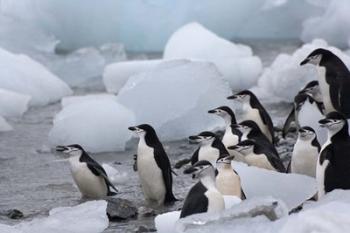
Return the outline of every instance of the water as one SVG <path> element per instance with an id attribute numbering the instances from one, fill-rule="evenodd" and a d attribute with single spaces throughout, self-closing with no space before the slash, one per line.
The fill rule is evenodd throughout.
<path id="1" fill-rule="evenodd" d="M 48 133 L 52 126 L 53 117 L 60 111 L 60 104 L 56 103 L 48 106 L 30 109 L 22 118 L 9 121 L 14 127 L 13 132 L 0 133 L 0 209 L 18 209 L 24 212 L 26 220 L 47 215 L 50 209 L 61 206 L 72 206 L 81 203 L 80 194 L 74 186 L 67 162 L 58 162 L 63 158 L 51 150 L 48 141 Z M 129 142 L 128 150 L 124 152 L 96 154 L 92 156 L 101 162 L 109 163 L 122 173 L 127 175 L 116 185 L 121 192 L 119 197 L 128 199 L 140 206 L 144 206 L 144 200 L 139 185 L 137 174 L 132 170 L 133 156 L 135 152 L 136 140 Z M 298 42 L 292 41 L 276 41 L 272 42 L 256 41 L 244 41 L 252 46 L 254 50 L 262 59 L 265 66 L 270 64 L 276 55 L 282 52 L 291 52 L 298 47 Z M 191 145 L 185 140 L 182 141 L 170 142 L 163 143 L 173 165 L 178 159 L 190 157 L 195 149 L 195 145 Z M 149 217 L 111 224 L 105 232 L 132 232 L 140 226 L 146 226 L 154 229 L 153 217 Z M 184 199 L 187 192 L 194 182 L 190 177 L 183 175 L 181 171 L 177 171 L 179 175 L 174 178 L 174 193 L 177 198 Z M 276 104 L 267 106 L 272 115 L 274 122 L 278 122 L 279 126 L 288 112 L 288 105 Z M 100 80 L 91 85 L 75 90 L 76 95 L 104 92 Z M 177 209 L 183 205 L 181 200 L 171 207 L 155 211 L 159 213 Z M 19 220 L 0 219 L 0 223 L 11 224 L 19 223 Z M 289 147 L 284 144 L 278 150 L 285 153 L 290 151 Z M 134 55 L 130 57 L 145 57 L 142 55 Z M 151 57 L 158 57 L 153 53 Z"/>

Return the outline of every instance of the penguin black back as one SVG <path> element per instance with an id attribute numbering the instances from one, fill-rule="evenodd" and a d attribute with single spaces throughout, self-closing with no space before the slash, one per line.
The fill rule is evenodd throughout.
<path id="1" fill-rule="evenodd" d="M 183 208 L 180 215 L 180 219 L 186 217 L 195 213 L 202 213 L 207 212 L 208 208 L 208 200 L 204 194 L 207 190 L 205 186 L 200 182 L 197 182 L 191 189 L 184 203 Z M 198 203 L 202 203 L 199 206 Z M 202 195 L 198 195 L 198 194 L 202 194 Z"/>

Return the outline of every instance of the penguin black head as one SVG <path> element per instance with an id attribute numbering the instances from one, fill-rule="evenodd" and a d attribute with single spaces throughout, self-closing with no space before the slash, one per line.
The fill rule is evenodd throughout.
<path id="1" fill-rule="evenodd" d="M 218 163 L 216 164 L 231 164 L 231 163 L 235 156 L 233 155 L 223 155 L 221 156 L 220 157 L 216 162 Z"/>
<path id="2" fill-rule="evenodd" d="M 253 121 L 251 120 L 245 120 L 247 121 L 243 121 L 237 125 L 237 129 L 238 129 L 243 133 L 249 133 L 251 131 L 260 131 L 260 130 L 259 126 Z"/>
<path id="3" fill-rule="evenodd" d="M 213 133 L 208 131 L 204 131 L 197 135 L 189 136 L 189 138 L 190 142 L 195 143 L 207 144 L 211 144 L 216 138 L 216 134 Z"/>
<path id="4" fill-rule="evenodd" d="M 216 108 L 208 111 L 208 113 L 217 115 L 225 119 L 228 116 L 232 117 L 231 118 L 231 123 L 236 123 L 236 120 L 235 115 L 231 108 L 230 108 L 227 106 L 223 106 Z"/>
<path id="5" fill-rule="evenodd" d="M 299 136 L 300 139 L 306 141 L 312 140 L 316 137 L 316 133 L 315 133 L 314 129 L 310 128 L 312 127 L 305 126 L 305 127 L 300 128 L 298 132 Z"/>
<path id="6" fill-rule="evenodd" d="M 348 134 L 348 124 L 346 118 L 341 113 L 337 112 L 332 112 L 328 114 L 327 114 L 326 118 L 319 121 L 320 126 L 328 129 L 333 135 L 339 132 L 340 131 L 344 131 L 344 133 Z"/>
<path id="7" fill-rule="evenodd" d="M 307 94 L 303 92 L 301 92 L 294 98 L 294 102 L 296 110 L 300 110 L 303 105 L 304 105 L 305 101 L 309 99 L 309 100 L 314 101 L 314 99 L 310 96 Z"/>
<path id="8" fill-rule="evenodd" d="M 330 51 L 322 48 L 318 48 L 309 54 L 300 64 L 301 65 L 310 64 L 317 65 L 321 65 L 321 63 L 326 62 L 334 57 L 337 57 Z"/>
<path id="9" fill-rule="evenodd" d="M 247 155 L 253 152 L 256 144 L 253 140 L 246 140 L 236 144 L 238 145 L 228 147 L 228 149 L 236 151 L 244 155 Z"/>
<path id="10" fill-rule="evenodd" d="M 214 168 L 212 164 L 209 161 L 205 160 L 200 160 L 190 167 L 185 170 L 184 169 L 184 174 L 192 174 L 192 178 L 194 179 L 196 178 L 200 178 L 210 174 L 214 175 Z"/>
<path id="11" fill-rule="evenodd" d="M 247 103 L 250 102 L 251 97 L 252 98 L 256 98 L 254 94 L 250 91 L 248 90 L 244 90 L 242 91 L 237 93 L 231 96 L 227 97 L 227 99 L 233 99 L 243 103 Z"/>
<path id="12" fill-rule="evenodd" d="M 148 145 L 152 145 L 159 144 L 160 142 L 157 135 L 155 130 L 151 125 L 147 124 L 141 124 L 141 125 L 129 127 L 128 129 L 131 131 L 135 132 L 140 138 L 143 137 L 145 138 L 146 142 Z"/>
<path id="13" fill-rule="evenodd" d="M 76 144 L 71 144 L 73 145 L 62 146 L 58 146 L 56 147 L 56 151 L 60 152 L 64 152 L 62 153 L 67 154 L 71 156 L 79 155 L 80 156 L 84 151 L 84 150 L 80 145 Z"/>

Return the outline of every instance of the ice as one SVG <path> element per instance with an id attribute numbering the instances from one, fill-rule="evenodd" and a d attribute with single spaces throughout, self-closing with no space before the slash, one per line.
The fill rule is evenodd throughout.
<path id="1" fill-rule="evenodd" d="M 0 117 L 0 132 L 4 132 L 13 130 L 13 128 L 1 115 Z"/>
<path id="2" fill-rule="evenodd" d="M 82 145 L 87 151 L 94 152 L 121 151 L 125 149 L 126 142 L 132 137 L 127 127 L 135 124 L 134 115 L 130 110 L 115 101 L 115 95 L 108 95 L 110 96 L 102 95 L 100 96 L 92 95 L 91 96 L 79 97 L 73 97 L 69 99 L 63 100 L 63 110 L 56 115 L 53 122 L 54 124 L 49 134 L 49 139 L 51 143 L 55 145 L 76 144 Z"/>
<path id="3" fill-rule="evenodd" d="M 162 214 L 156 216 L 154 222 L 155 220 L 155 226 L 157 230 L 158 233 L 170 233 L 175 231 L 175 228 L 176 224 L 180 217 L 181 211 L 171 211 L 173 212 L 169 212 Z M 238 198 L 234 196 L 224 196 L 225 206 L 226 209 L 229 209 L 238 204 L 241 203 L 241 199 Z"/>
<path id="4" fill-rule="evenodd" d="M 19 117 L 21 116 L 27 111 L 29 102 L 31 97 L 27 95 L 20 94 L 15 92 L 0 88 L 0 115 L 6 117 Z"/>
<path id="5" fill-rule="evenodd" d="M 210 130 L 220 126 L 220 119 L 209 117 L 207 111 L 215 107 L 223 105 L 231 105 L 225 98 L 231 94 L 231 90 L 216 68 L 212 63 L 186 60 L 177 60 L 173 61 L 165 61 L 152 70 L 132 76 L 120 91 L 117 97 L 119 102 L 134 112 L 137 124 L 146 123 L 151 124 L 160 136 L 162 140 L 170 140 L 181 139 L 205 130 Z"/>
<path id="6" fill-rule="evenodd" d="M 165 47 L 164 54 L 164 59 L 177 59 L 181 58 L 196 59 L 213 62 L 226 80 L 230 83 L 231 88 L 235 90 L 240 90 L 248 88 L 255 84 L 258 77 L 262 70 L 262 64 L 260 58 L 253 56 L 253 53 L 250 47 L 242 44 L 235 44 L 220 37 L 210 31 L 201 25 L 195 22 L 186 25 L 175 31 L 168 41 Z"/>
<path id="7" fill-rule="evenodd" d="M 109 65 L 105 67 L 103 74 L 103 81 L 107 91 L 114 93 L 118 93 L 119 91 L 128 80 L 132 76 L 142 72 L 148 71 L 153 69 L 163 61 L 161 60 L 144 60 L 139 61 L 129 61 L 114 63 Z"/>
<path id="8" fill-rule="evenodd" d="M 322 38 L 331 44 L 343 48 L 349 47 L 348 42 L 350 38 L 350 19 L 349 15 L 350 9 L 350 5 L 348 0 L 332 0 L 324 5 L 324 12 L 321 16 L 311 17 L 304 22 L 301 37 L 302 41 L 308 42 L 316 38 Z"/>
<path id="9" fill-rule="evenodd" d="M 297 207 L 307 200 L 315 195 L 317 191 L 316 183 L 315 179 L 304 175 L 280 173 L 247 165 L 237 162 L 233 162 L 233 166 L 241 178 L 241 184 L 245 194 L 248 199 L 258 197 L 272 196 L 274 198 L 282 200 L 288 207 L 291 210 Z"/>
<path id="10" fill-rule="evenodd" d="M 251 89 L 257 96 L 266 100 L 274 102 L 274 103 L 282 101 L 289 102 L 293 102 L 295 96 L 310 80 L 318 80 L 317 72 L 314 66 L 310 65 L 300 66 L 300 62 L 308 56 L 315 48 L 324 48 L 330 50 L 343 60 L 346 65 L 350 68 L 350 56 L 338 49 L 334 47 L 329 46 L 326 41 L 318 39 L 304 45 L 298 49 L 291 55 L 287 54 L 282 54 L 278 55 L 270 67 L 266 68 L 258 81 L 258 86 Z"/>
<path id="11" fill-rule="evenodd" d="M 128 179 L 128 175 L 127 172 L 121 172 L 117 170 L 117 169 L 110 165 L 104 163 L 102 165 L 106 172 L 108 176 L 108 177 L 112 183 L 117 184 L 123 184 L 127 183 Z"/>
<path id="12" fill-rule="evenodd" d="M 30 105 L 44 105 L 58 101 L 63 97 L 72 94 L 72 92 L 68 85 L 62 81 L 56 76 L 49 71 L 42 65 L 25 55 L 17 55 L 0 48 L 0 63 L 1 77 L 0 88 L 11 90 L 23 94 L 31 96 Z"/>

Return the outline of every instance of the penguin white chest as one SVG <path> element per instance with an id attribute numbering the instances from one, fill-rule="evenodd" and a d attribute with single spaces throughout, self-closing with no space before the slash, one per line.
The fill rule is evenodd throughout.
<path id="1" fill-rule="evenodd" d="M 325 67 L 320 66 L 316 66 L 316 67 L 318 74 L 318 78 L 320 86 L 320 89 L 323 97 L 323 101 L 325 109 L 325 113 L 327 114 L 333 111 L 336 111 L 332 103 L 330 95 L 330 87 L 326 81 L 326 71 Z"/>
<path id="2" fill-rule="evenodd" d="M 214 167 L 216 166 L 216 162 L 220 155 L 220 153 L 218 149 L 214 148 L 209 145 L 205 145 L 200 148 L 198 152 L 198 161 L 205 160 L 209 161 Z"/>
<path id="3" fill-rule="evenodd" d="M 154 153 L 154 149 L 148 146 L 144 143 L 139 143 L 137 157 L 137 162 L 138 172 L 140 180 L 142 190 L 144 194 L 146 201 L 151 202 L 156 202 L 160 205 L 164 202 L 165 196 L 166 191 L 161 169 L 158 166 L 155 160 Z"/>
<path id="4" fill-rule="evenodd" d="M 78 156 L 74 156 L 69 159 L 69 160 L 71 167 L 71 172 L 74 180 L 79 190 L 82 194 L 83 197 L 94 198 L 101 198 L 106 196 L 108 191 L 107 186 L 103 178 L 92 173 L 85 163 L 80 162 Z"/>
<path id="5" fill-rule="evenodd" d="M 207 197 L 208 201 L 208 206 L 207 211 L 208 213 L 212 213 L 219 212 L 225 209 L 225 206 L 224 199 L 221 193 L 214 187 L 212 188 L 210 188 L 203 194 Z"/>
<path id="6" fill-rule="evenodd" d="M 276 171 L 276 169 L 272 166 L 267 158 L 264 154 L 256 154 L 252 153 L 250 154 L 245 156 L 245 160 L 248 165 L 266 169 Z"/>
<path id="7" fill-rule="evenodd" d="M 329 164 L 329 160 L 325 159 L 321 165 L 320 162 L 320 156 L 319 156 L 317 161 L 316 172 L 316 178 L 318 190 L 318 199 L 324 195 L 325 195 L 325 172 Z M 331 141 L 328 139 L 327 141 L 322 147 L 320 154 L 321 155 L 323 150 L 329 145 L 331 144 Z"/>
<path id="8" fill-rule="evenodd" d="M 216 177 L 216 184 L 217 188 L 223 196 L 224 195 L 233 195 L 238 197 L 241 198 L 241 189 L 240 178 L 232 169 L 225 168 L 221 168 L 223 169 L 219 169 L 219 173 Z"/>
<path id="9" fill-rule="evenodd" d="M 294 147 L 291 162 L 291 172 L 294 173 L 302 174 L 307 175 L 312 177 L 316 177 L 316 169 L 318 157 L 318 151 L 316 147 L 312 146 L 310 141 L 297 140 L 297 141 Z"/>
<path id="10" fill-rule="evenodd" d="M 238 136 L 233 134 L 232 131 L 231 127 L 227 127 L 224 135 L 222 139 L 222 142 L 225 146 L 227 149 L 229 146 L 233 146 L 238 144 L 239 142 L 239 138 Z"/>

